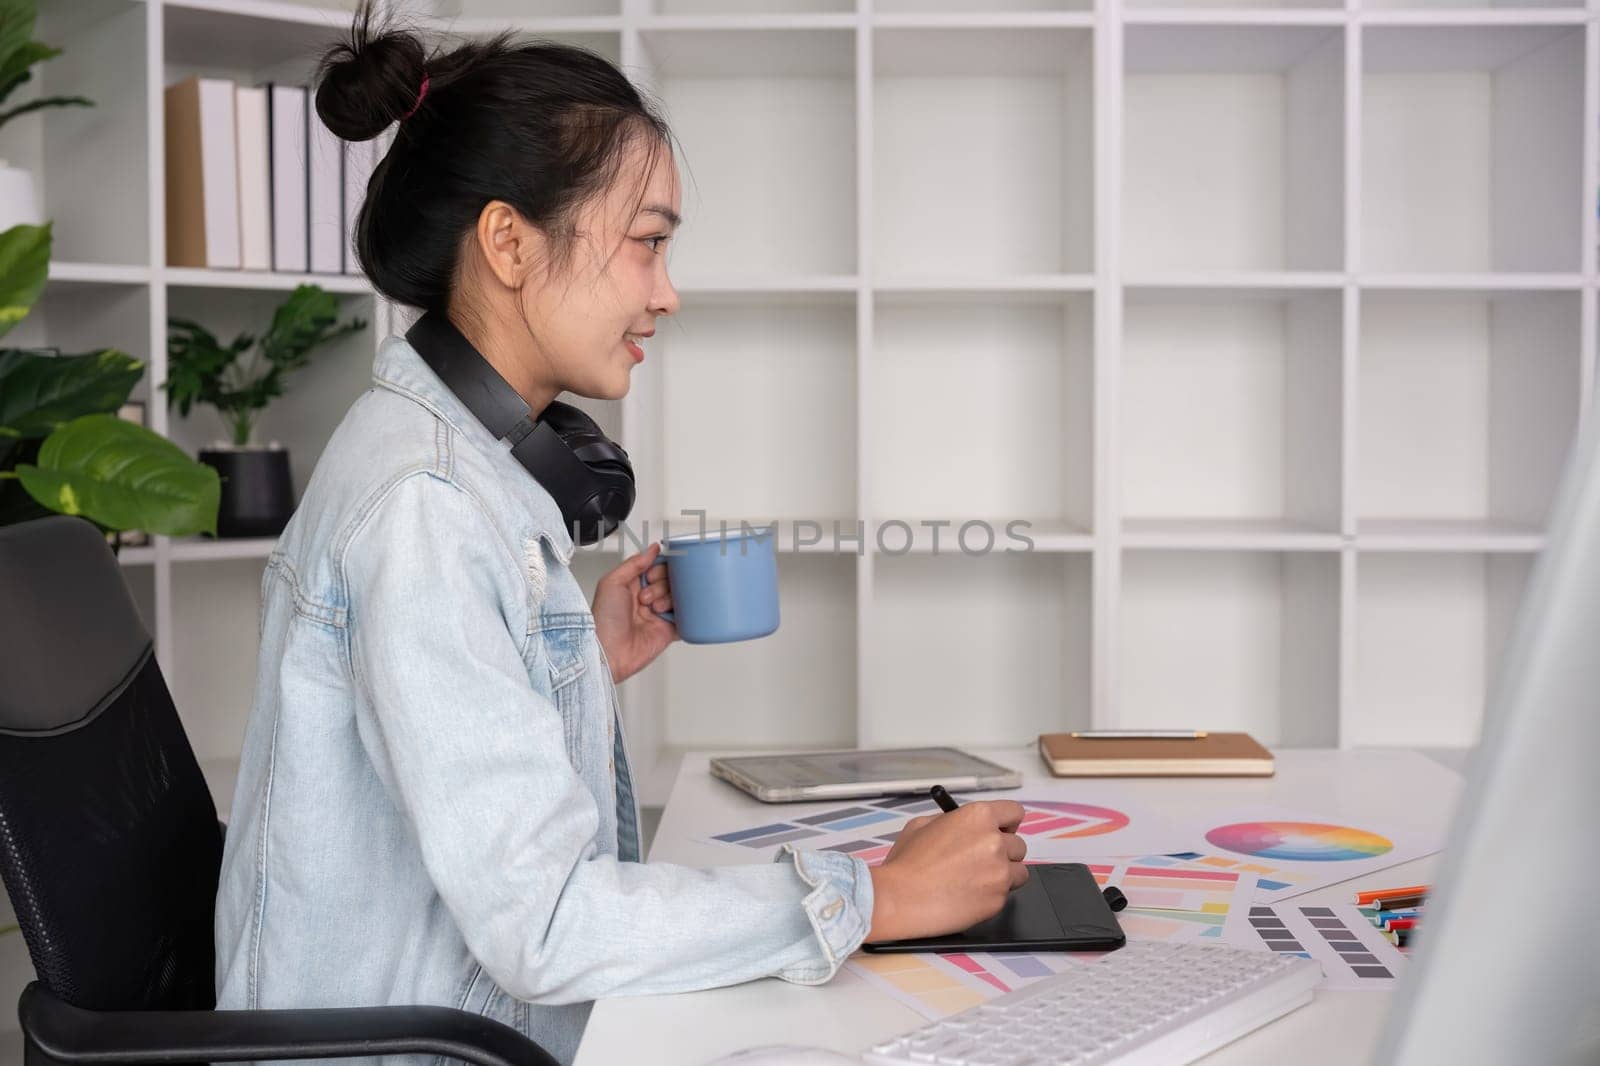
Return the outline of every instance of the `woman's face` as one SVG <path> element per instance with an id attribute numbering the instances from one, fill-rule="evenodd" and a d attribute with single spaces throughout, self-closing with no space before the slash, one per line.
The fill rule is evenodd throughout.
<path id="1" fill-rule="evenodd" d="M 677 169 L 669 148 L 659 145 L 652 155 L 646 144 L 633 145 L 612 189 L 579 211 L 573 257 L 564 275 L 552 280 L 541 271 L 525 283 L 521 295 L 522 308 L 548 370 L 563 390 L 594 399 L 620 399 L 629 389 L 631 371 L 646 357 L 657 318 L 677 312 L 680 300 L 668 276 L 668 242 L 678 226 L 681 203 Z"/>

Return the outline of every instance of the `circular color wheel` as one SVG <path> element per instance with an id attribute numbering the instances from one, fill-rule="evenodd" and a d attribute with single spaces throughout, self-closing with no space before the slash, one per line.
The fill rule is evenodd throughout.
<path id="1" fill-rule="evenodd" d="M 1393 849 L 1393 843 L 1383 836 L 1363 830 L 1330 824 L 1303 822 L 1244 822 L 1217 827 L 1206 834 L 1206 840 L 1215 846 L 1231 852 L 1262 858 L 1286 861 L 1344 861 L 1365 859 L 1382 855 Z"/>
<path id="2" fill-rule="evenodd" d="M 1026 809 L 1034 812 L 1053 811 L 1056 815 L 1075 817 L 1087 823 L 1047 833 L 1049 838 L 1056 839 L 1095 836 L 1118 831 L 1130 824 L 1130 816 L 1118 810 L 1086 804 L 1057 801 L 1030 801 L 1025 802 Z"/>

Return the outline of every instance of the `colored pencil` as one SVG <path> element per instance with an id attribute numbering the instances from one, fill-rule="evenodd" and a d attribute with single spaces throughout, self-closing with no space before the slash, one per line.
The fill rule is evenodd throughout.
<path id="1" fill-rule="evenodd" d="M 1430 886 L 1424 885 L 1412 886 L 1373 890 L 1358 893 L 1356 899 L 1358 905 L 1369 904 L 1394 899 L 1423 898 L 1430 890 Z"/>

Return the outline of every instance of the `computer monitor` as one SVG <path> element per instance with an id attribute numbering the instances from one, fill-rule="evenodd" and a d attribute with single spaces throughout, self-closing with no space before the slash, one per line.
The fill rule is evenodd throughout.
<path id="1" fill-rule="evenodd" d="M 1600 409 L 1585 419 L 1560 481 L 1545 550 L 1536 562 L 1486 709 L 1479 745 L 1469 763 L 1460 807 L 1449 836 L 1412 965 L 1397 991 L 1381 1037 L 1376 1062 L 1404 1064 L 1600 1064 Z"/>

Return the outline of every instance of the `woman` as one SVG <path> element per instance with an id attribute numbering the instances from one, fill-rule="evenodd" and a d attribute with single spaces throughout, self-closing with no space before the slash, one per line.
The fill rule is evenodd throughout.
<path id="1" fill-rule="evenodd" d="M 912 822 L 877 869 L 841 853 L 784 849 L 775 863 L 704 870 L 642 862 L 637 812 L 612 686 L 651 663 L 674 639 L 670 590 L 654 544 L 601 578 L 591 607 L 568 567 L 575 546 L 556 502 L 433 372 L 405 337 L 386 338 L 375 360 L 373 386 L 354 403 L 324 451 L 298 510 L 265 567 L 257 690 L 245 738 L 216 914 L 220 1008 L 427 1003 L 478 1011 L 522 1029 L 564 1062 L 573 1057 L 594 997 L 693 990 L 773 975 L 802 984 L 823 982 L 864 941 L 951 932 L 993 915 L 1025 876 L 1018 803 L 988 801 Z M 341 138 L 368 140 L 399 120 L 396 140 L 369 183 L 356 238 L 363 270 L 385 297 L 420 309 L 484 358 L 536 413 L 563 391 L 606 400 L 623 396 L 657 319 L 679 309 L 664 256 L 681 208 L 668 130 L 613 65 L 583 50 L 497 38 L 428 57 L 414 35 L 375 29 L 364 5 L 349 40 L 324 57 L 315 101 L 323 121 Z"/>

